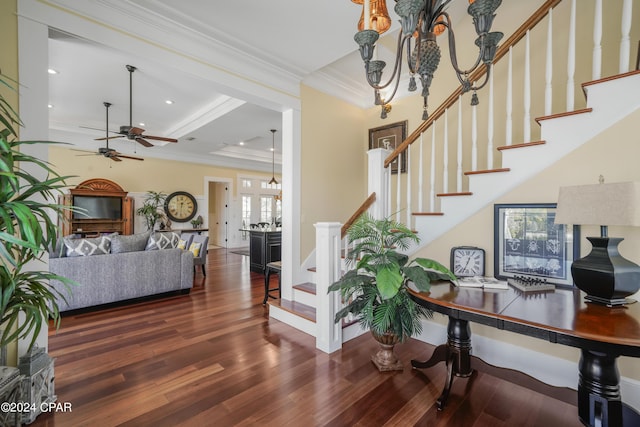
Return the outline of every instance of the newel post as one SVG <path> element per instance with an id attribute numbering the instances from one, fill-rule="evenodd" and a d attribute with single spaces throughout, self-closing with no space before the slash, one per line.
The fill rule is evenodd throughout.
<path id="1" fill-rule="evenodd" d="M 384 168 L 384 161 L 392 152 L 386 149 L 379 148 L 367 151 L 368 159 L 368 194 L 376 193 L 376 200 L 368 210 L 374 218 L 381 219 L 390 215 L 390 193 L 389 188 L 391 167 Z"/>
<path id="2" fill-rule="evenodd" d="M 341 270 L 341 224 L 336 222 L 315 223 L 316 233 L 316 325 L 317 330 L 316 337 L 316 347 L 322 351 L 330 353 L 340 349 L 342 345 L 342 324 L 334 322 L 335 313 L 341 308 L 340 292 L 328 293 L 328 287 L 340 278 Z"/>

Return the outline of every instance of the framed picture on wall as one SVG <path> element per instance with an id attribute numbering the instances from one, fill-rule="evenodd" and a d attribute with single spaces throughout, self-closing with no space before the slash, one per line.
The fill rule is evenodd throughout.
<path id="1" fill-rule="evenodd" d="M 503 280 L 513 277 L 523 277 L 542 280 L 559 285 L 572 286 L 571 264 L 579 256 L 579 225 L 569 226 L 562 224 L 555 224 L 556 204 L 495 204 L 494 209 L 494 274 L 496 278 Z"/>
<path id="2" fill-rule="evenodd" d="M 407 136 L 407 121 L 403 121 L 380 127 L 369 129 L 369 149 L 384 148 L 389 150 L 393 150 L 405 140 Z M 400 173 L 406 173 L 407 165 L 407 150 L 405 149 L 395 161 L 390 165 L 392 174 L 398 174 L 398 163 L 400 163 Z"/>

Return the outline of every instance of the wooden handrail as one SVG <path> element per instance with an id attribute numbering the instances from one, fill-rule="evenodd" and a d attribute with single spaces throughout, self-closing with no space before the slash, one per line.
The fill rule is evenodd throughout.
<path id="1" fill-rule="evenodd" d="M 385 160 L 384 167 L 388 167 L 399 155 L 403 151 L 411 144 L 417 140 L 420 135 L 435 121 L 444 114 L 445 110 L 452 106 L 463 92 L 461 84 L 424 122 L 399 145 L 395 149 Z M 512 36 L 508 39 L 498 48 L 493 63 L 497 63 L 509 50 L 513 46 L 525 36 L 528 31 L 536 26 L 546 15 L 548 11 L 558 5 L 563 0 L 548 0 L 537 10 L 514 32 Z M 471 82 L 475 82 L 485 75 L 486 67 L 480 67 L 470 74 L 469 78 Z"/>
<path id="2" fill-rule="evenodd" d="M 363 213 L 375 202 L 376 198 L 376 194 L 374 191 L 362 204 L 356 211 L 341 228 L 341 239 L 345 237 L 347 233 L 347 231 L 350 227 L 358 218 Z"/>

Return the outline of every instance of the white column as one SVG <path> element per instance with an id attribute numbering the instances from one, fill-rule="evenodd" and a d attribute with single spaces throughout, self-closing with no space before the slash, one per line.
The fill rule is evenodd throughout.
<path id="1" fill-rule="evenodd" d="M 375 192 L 376 194 L 376 200 L 370 208 L 369 211 L 374 218 L 379 219 L 385 218 L 389 215 L 390 187 L 391 166 L 384 168 L 384 160 L 391 154 L 391 151 L 380 148 L 367 151 L 368 161 L 368 195 Z"/>
<path id="2" fill-rule="evenodd" d="M 576 0 L 571 0 L 571 7 L 569 29 L 569 37 L 567 57 L 567 80 L 566 103 L 566 111 L 574 111 L 575 96 L 574 94 L 575 90 L 574 85 L 575 66 L 576 32 Z"/>
<path id="3" fill-rule="evenodd" d="M 342 323 L 334 321 L 336 312 L 342 307 L 340 291 L 328 293 L 328 287 L 340 278 L 341 262 L 341 224 L 336 222 L 315 223 L 316 233 L 316 341 L 316 348 L 327 353 L 331 353 L 341 348 L 342 344 Z"/>
<path id="4" fill-rule="evenodd" d="M 622 9 L 621 32 L 619 73 L 624 73 L 629 71 L 630 40 L 629 36 L 632 22 L 632 0 L 624 0 Z"/>
<path id="5" fill-rule="evenodd" d="M 25 126 L 19 130 L 21 140 L 28 140 L 45 141 L 49 139 L 48 116 L 48 76 L 47 71 L 48 65 L 48 27 L 38 22 L 24 18 L 18 15 L 18 68 L 19 76 L 9 76 L 19 81 L 19 115 Z M 21 152 L 35 157 L 47 163 L 49 147 L 45 144 L 24 144 L 20 146 Z M 35 344 L 48 350 L 48 323 L 45 318 L 40 331 Z M 34 261 L 25 266 L 26 271 L 48 271 L 48 257 L 46 253 L 42 262 Z M 43 180 L 47 177 L 41 169 L 32 164 L 26 163 L 22 165 L 29 173 Z M 17 354 L 18 358 L 26 353 L 32 337 L 18 340 Z M 20 315 L 19 323 L 24 323 L 24 316 Z"/>
<path id="6" fill-rule="evenodd" d="M 602 0 L 595 0 L 594 20 L 593 35 L 593 41 L 594 45 L 593 49 L 592 70 L 592 80 L 600 79 L 601 75 L 601 69 L 602 51 L 601 47 L 602 33 Z"/>

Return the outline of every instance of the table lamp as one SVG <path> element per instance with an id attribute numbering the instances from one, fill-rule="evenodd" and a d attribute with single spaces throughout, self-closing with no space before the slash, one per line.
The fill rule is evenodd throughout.
<path id="1" fill-rule="evenodd" d="M 604 184 L 601 176 L 601 184 L 560 187 L 555 220 L 555 224 L 600 225 L 601 237 L 586 237 L 592 243 L 592 250 L 588 255 L 572 262 L 571 271 L 576 286 L 587 294 L 585 300 L 614 307 L 636 301 L 626 298 L 640 290 L 640 266 L 622 257 L 618 250 L 618 245 L 624 238 L 608 237 L 608 225 L 631 226 L 640 226 L 640 183 L 628 182 Z"/>

